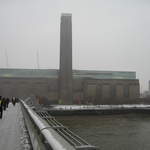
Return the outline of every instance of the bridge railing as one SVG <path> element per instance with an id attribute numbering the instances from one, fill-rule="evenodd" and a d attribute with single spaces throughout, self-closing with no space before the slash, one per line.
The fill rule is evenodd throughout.
<path id="1" fill-rule="evenodd" d="M 59 135 L 50 127 L 48 123 L 37 115 L 25 102 L 21 100 L 20 102 L 21 102 L 22 111 L 23 113 L 26 125 L 29 132 L 30 137 L 33 149 L 34 150 L 74 150 L 76 149 L 72 146 Z"/>
<path id="2" fill-rule="evenodd" d="M 31 141 L 33 148 L 33 150 L 98 150 L 98 148 L 89 144 L 84 140 L 72 132 L 66 127 L 65 127 L 60 123 L 53 117 L 48 114 L 48 113 L 41 110 L 37 111 L 35 111 L 30 107 L 22 100 L 20 100 L 24 117 L 25 119 L 26 125 L 28 129 L 30 135 Z"/>

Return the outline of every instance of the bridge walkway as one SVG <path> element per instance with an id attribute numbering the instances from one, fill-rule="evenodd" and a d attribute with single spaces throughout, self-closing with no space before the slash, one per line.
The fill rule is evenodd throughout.
<path id="1" fill-rule="evenodd" d="M 10 102 L 8 109 L 4 111 L 2 120 L 1 118 L 0 121 L 0 150 L 22 150 L 21 137 L 22 139 L 23 135 L 21 127 L 22 119 L 21 120 L 22 116 L 20 105 L 21 104 L 16 104 L 15 107 Z"/>

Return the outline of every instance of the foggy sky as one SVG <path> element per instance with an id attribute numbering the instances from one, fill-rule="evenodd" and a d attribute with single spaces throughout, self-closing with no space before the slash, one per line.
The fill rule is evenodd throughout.
<path id="1" fill-rule="evenodd" d="M 39 54 L 40 69 L 48 68 L 50 69 L 55 68 L 59 68 L 59 54 L 60 32 L 60 16 L 62 12 L 67 13 L 72 13 L 73 28 L 73 69 L 103 70 L 124 71 L 137 71 L 137 76 L 140 80 L 141 88 L 142 91 L 148 89 L 148 81 L 150 78 L 150 66 L 149 68 L 150 60 L 150 0 L 0 0 L 0 68 L 6 68 L 7 66 L 10 68 L 37 68 L 37 58 L 36 56 L 38 50 Z M 8 66 L 6 59 L 6 50 L 8 57 Z"/>

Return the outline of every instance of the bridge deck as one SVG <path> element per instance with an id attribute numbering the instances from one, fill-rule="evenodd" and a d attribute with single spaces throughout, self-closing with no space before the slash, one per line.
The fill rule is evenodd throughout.
<path id="1" fill-rule="evenodd" d="M 20 131 L 22 131 L 21 126 L 21 119 L 22 115 L 21 111 L 20 104 L 16 104 L 15 108 L 10 102 L 9 107 L 6 111 L 4 111 L 3 117 L 4 118 L 0 119 L 0 149 L 3 150 L 22 150 L 21 139 L 23 137 L 23 133 Z"/>

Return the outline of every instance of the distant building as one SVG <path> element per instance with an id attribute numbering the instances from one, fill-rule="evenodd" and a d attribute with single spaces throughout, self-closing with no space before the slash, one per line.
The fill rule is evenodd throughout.
<path id="1" fill-rule="evenodd" d="M 136 77 L 136 72 L 109 71 L 103 71 L 81 70 L 72 70 L 72 29 L 71 14 L 62 14 L 61 19 L 60 49 L 60 70 L 50 69 L 40 70 L 42 69 L 0 69 L 0 95 L 9 96 L 27 97 L 31 95 L 41 96 L 45 96 L 52 102 L 63 104 L 70 104 L 74 103 L 79 104 L 92 104 L 111 103 L 115 103 L 119 101 L 123 103 L 127 101 L 132 102 L 139 97 L 139 81 Z"/>
<path id="2" fill-rule="evenodd" d="M 73 70 L 73 99 L 74 103 L 91 103 L 98 104 L 105 101 L 105 102 L 114 101 L 118 99 L 124 101 L 128 100 L 132 100 L 139 97 L 139 81 L 136 77 L 135 72 L 126 72 L 106 71 L 102 71 L 80 70 Z M 31 95 L 46 96 L 50 100 L 57 103 L 59 98 L 59 84 L 58 80 L 59 76 L 59 70 L 51 69 L 36 69 L 38 70 L 32 69 L 0 69 L 0 95 L 11 96 L 27 97 Z"/>
<path id="3" fill-rule="evenodd" d="M 149 94 L 150 92 L 150 79 L 149 81 Z"/>
<path id="4" fill-rule="evenodd" d="M 142 97 L 147 98 L 149 98 L 150 96 L 150 81 L 149 79 L 148 86 L 148 90 L 143 92 L 142 95 Z"/>
<path id="5" fill-rule="evenodd" d="M 140 97 L 143 98 L 149 98 L 150 96 L 150 92 L 148 91 L 144 91 L 143 94 L 142 92 Z"/>

